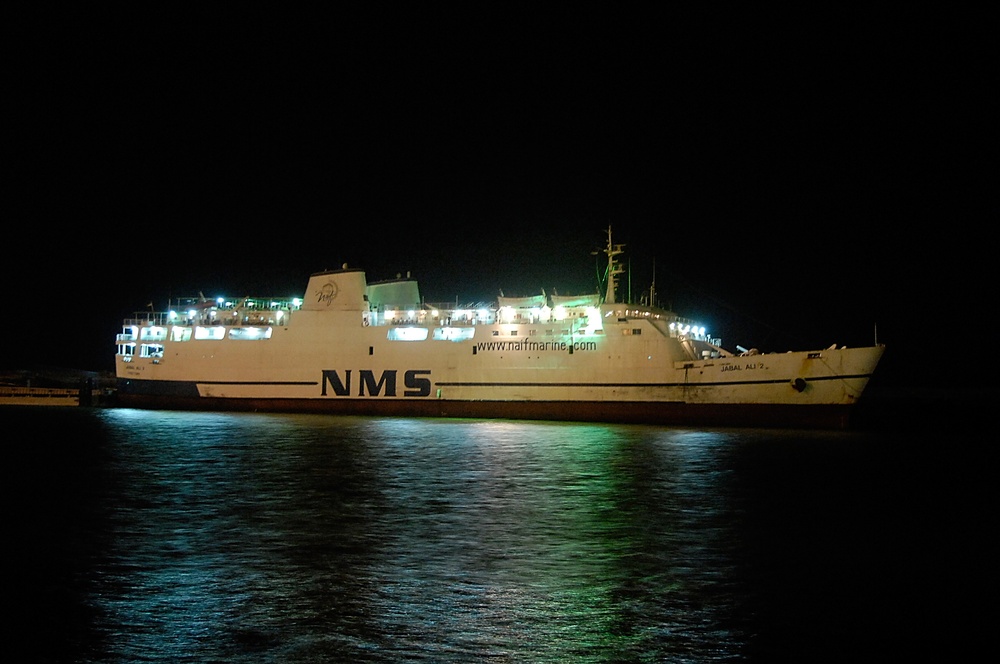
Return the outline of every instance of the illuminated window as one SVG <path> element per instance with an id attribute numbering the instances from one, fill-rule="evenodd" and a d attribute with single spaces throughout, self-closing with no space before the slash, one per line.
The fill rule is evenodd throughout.
<path id="1" fill-rule="evenodd" d="M 215 326 L 211 327 L 197 326 L 195 329 L 195 339 L 203 340 L 217 340 L 224 339 L 226 328 L 222 326 Z"/>
<path id="2" fill-rule="evenodd" d="M 388 330 L 387 339 L 391 341 L 419 341 L 426 340 L 428 333 L 428 329 L 421 327 L 396 327 Z"/>
<path id="3" fill-rule="evenodd" d="M 171 340 L 177 342 L 181 342 L 190 340 L 192 335 L 192 329 L 189 327 L 174 326 L 171 330 Z"/>
<path id="4" fill-rule="evenodd" d="M 164 346 L 160 344 L 142 344 L 140 347 L 140 357 L 151 357 L 158 358 L 163 357 Z"/>
<path id="5" fill-rule="evenodd" d="M 166 328 L 159 326 L 150 326 L 141 328 L 140 333 L 140 340 L 164 340 L 166 337 Z"/>
<path id="6" fill-rule="evenodd" d="M 471 327 L 441 327 L 434 329 L 432 338 L 435 340 L 454 341 L 460 341 L 473 338 L 475 333 L 475 328 Z"/>
<path id="7" fill-rule="evenodd" d="M 268 327 L 264 328 L 258 327 L 241 327 L 230 329 L 229 334 L 230 339 L 237 340 L 259 340 L 271 338 L 272 328 Z"/>

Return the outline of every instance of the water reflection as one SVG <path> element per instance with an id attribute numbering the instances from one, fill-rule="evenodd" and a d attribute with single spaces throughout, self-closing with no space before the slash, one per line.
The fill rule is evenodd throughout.
<path id="1" fill-rule="evenodd" d="M 726 433 L 607 425 L 151 412 L 114 410 L 101 413 L 109 430 L 116 483 L 109 550 L 99 562 L 90 600 L 98 611 L 106 654 L 118 659 L 308 661 L 338 657 L 359 661 L 394 661 L 414 657 L 457 661 L 484 656 L 497 661 L 595 661 L 738 655 L 745 645 L 744 596 L 735 574 L 739 542 L 725 463 Z"/>

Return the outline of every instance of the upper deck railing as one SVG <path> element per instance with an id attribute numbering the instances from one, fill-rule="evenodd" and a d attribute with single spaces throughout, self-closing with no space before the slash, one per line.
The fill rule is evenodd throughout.
<path id="1" fill-rule="evenodd" d="M 718 345 L 721 341 L 707 336 L 705 330 L 694 321 L 661 309 L 626 303 L 619 303 L 591 306 L 498 307 L 496 302 L 461 304 L 449 303 L 424 303 L 418 306 L 402 306 L 382 305 L 362 313 L 362 323 L 367 326 L 473 326 L 498 324 L 569 324 L 589 322 L 592 327 L 594 318 L 600 318 L 603 324 L 650 319 L 663 333 L 676 337 L 689 337 Z M 231 327 L 273 325 L 287 325 L 301 306 L 301 299 L 251 298 L 210 302 L 192 298 L 180 299 L 169 311 L 152 311 L 136 312 L 124 321 L 124 328 L 134 328 L 134 332 L 125 331 L 117 336 L 120 343 L 141 340 L 167 339 L 167 329 L 176 326 L 218 326 Z M 150 328 L 162 328 L 160 335 Z"/>

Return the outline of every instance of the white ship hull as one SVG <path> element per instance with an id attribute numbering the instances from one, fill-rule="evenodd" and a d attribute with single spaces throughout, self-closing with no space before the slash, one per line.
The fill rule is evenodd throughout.
<path id="1" fill-rule="evenodd" d="M 125 406 L 196 409 L 224 409 L 456 417 L 486 417 L 624 422 L 813 427 L 847 427 L 850 411 L 860 398 L 882 354 L 882 346 L 773 353 L 730 353 L 670 312 L 605 300 L 604 304 L 557 310 L 499 308 L 486 312 L 441 309 L 420 303 L 416 283 L 408 280 L 368 285 L 362 271 L 347 269 L 313 275 L 301 305 L 223 306 L 132 319 L 118 339 L 117 370 L 119 403 Z"/>

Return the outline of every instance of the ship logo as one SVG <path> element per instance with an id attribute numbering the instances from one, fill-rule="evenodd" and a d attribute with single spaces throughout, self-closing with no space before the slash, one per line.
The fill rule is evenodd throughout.
<path id="1" fill-rule="evenodd" d="M 357 397 L 371 397 L 380 396 L 393 397 L 397 396 L 397 370 L 391 369 L 383 371 L 380 377 L 376 378 L 374 371 L 362 369 L 358 371 L 359 378 Z M 352 370 L 343 371 L 343 379 L 337 370 L 322 370 L 322 396 L 328 396 L 327 387 L 331 389 L 335 396 L 351 396 L 352 376 Z M 406 388 L 403 392 L 404 397 L 425 397 L 431 394 L 431 380 L 423 376 L 432 374 L 430 370 L 411 370 L 404 371 L 403 382 Z"/>
<path id="2" fill-rule="evenodd" d="M 324 285 L 323 287 L 316 291 L 317 299 L 317 303 L 324 303 L 327 307 L 335 300 L 339 292 L 339 289 L 336 283 L 331 281 Z"/>

